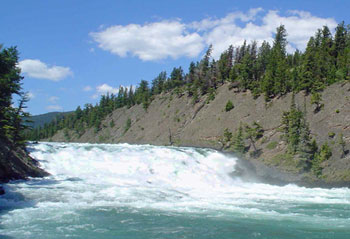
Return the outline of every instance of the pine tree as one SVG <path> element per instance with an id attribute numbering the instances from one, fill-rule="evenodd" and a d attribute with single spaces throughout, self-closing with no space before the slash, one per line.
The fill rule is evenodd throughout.
<path id="1" fill-rule="evenodd" d="M 13 128 L 13 131 L 11 137 L 15 145 L 20 146 L 24 146 L 25 141 L 23 133 L 28 127 L 25 123 L 24 119 L 29 117 L 29 113 L 23 111 L 26 107 L 25 103 L 29 101 L 27 94 L 21 93 L 20 96 L 19 104 L 12 117 L 12 122 L 11 124 Z"/>
<path id="2" fill-rule="evenodd" d="M 233 47 L 231 44 L 228 49 L 224 52 L 222 53 L 218 62 L 219 76 L 221 80 L 222 85 L 223 84 L 225 80 L 229 79 L 232 66 L 233 62 Z"/>
<path id="3" fill-rule="evenodd" d="M 14 128 L 11 124 L 13 113 L 16 110 L 11 106 L 12 102 L 12 95 L 14 94 L 21 95 L 20 91 L 21 89 L 20 81 L 23 79 L 20 75 L 20 70 L 17 65 L 18 63 L 18 50 L 14 47 L 2 49 L 2 47 L 0 44 L 0 139 L 8 140 L 11 135 Z"/>
<path id="4" fill-rule="evenodd" d="M 238 153 L 241 154 L 243 154 L 245 151 L 244 139 L 243 132 L 243 128 L 241 124 L 233 137 L 233 150 Z"/>
<path id="5" fill-rule="evenodd" d="M 266 69 L 266 71 L 261 85 L 262 89 L 265 94 L 265 98 L 268 99 L 277 95 L 280 94 L 282 95 L 286 93 L 290 90 L 290 76 L 288 73 L 288 67 L 286 59 L 286 50 L 287 42 L 286 38 L 287 34 L 285 29 L 283 25 L 280 25 L 277 29 L 273 45 Z"/>
<path id="6" fill-rule="evenodd" d="M 252 126 L 252 127 L 248 125 L 245 125 L 245 133 L 247 140 L 248 138 L 250 142 L 253 147 L 254 151 L 254 153 L 258 151 L 257 150 L 255 143 L 258 139 L 262 137 L 263 135 L 264 130 L 262 129 L 261 125 L 256 122 L 254 122 Z"/>
<path id="7" fill-rule="evenodd" d="M 27 95 L 21 91 L 21 80 L 24 78 L 20 76 L 20 70 L 18 67 L 18 50 L 14 47 L 4 48 L 4 50 L 0 44 L 0 139 L 1 143 L 5 143 L 14 146 L 24 146 L 24 131 L 27 127 L 23 119 L 28 118 L 29 114 L 23 111 L 26 107 L 25 104 L 28 100 Z M 12 106 L 12 99 L 13 95 L 18 95 L 20 99 L 17 108 Z"/>

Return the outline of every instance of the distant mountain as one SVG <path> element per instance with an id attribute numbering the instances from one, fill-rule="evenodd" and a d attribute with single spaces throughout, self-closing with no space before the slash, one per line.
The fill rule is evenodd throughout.
<path id="1" fill-rule="evenodd" d="M 27 123 L 27 125 L 32 127 L 35 128 L 44 126 L 44 124 L 49 123 L 53 120 L 57 118 L 61 118 L 66 115 L 72 113 L 72 111 L 68 112 L 51 112 L 43 114 L 37 115 L 32 116 L 27 119 L 33 122 L 31 122 Z"/>

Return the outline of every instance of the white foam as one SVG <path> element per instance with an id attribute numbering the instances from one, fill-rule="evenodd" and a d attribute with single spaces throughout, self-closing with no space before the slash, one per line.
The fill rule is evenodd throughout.
<path id="1" fill-rule="evenodd" d="M 117 145 L 99 145 L 71 143 L 41 143 L 30 146 L 31 156 L 39 160 L 42 167 L 52 175 L 44 179 L 38 179 L 28 182 L 14 182 L 6 185 L 8 193 L 0 198 L 0 202 L 3 207 L 21 207 L 7 213 L 0 218 L 2 227 L 22 230 L 40 221 L 67 221 L 77 216 L 77 210 L 93 208 L 117 208 L 126 207 L 138 209 L 152 209 L 173 212 L 208 213 L 214 216 L 222 215 L 231 216 L 246 216 L 260 218 L 286 218 L 298 220 L 312 221 L 317 217 L 319 221 L 330 221 L 331 213 L 325 213 L 321 214 L 313 213 L 313 209 L 298 209 L 304 206 L 318 204 L 331 205 L 343 205 L 348 208 L 350 204 L 350 190 L 345 188 L 331 189 L 307 188 L 290 185 L 281 187 L 258 183 L 247 183 L 237 178 L 232 178 L 229 174 L 235 170 L 236 159 L 222 154 L 214 150 L 204 149 L 165 147 L 121 144 Z M 340 227 L 350 224 L 349 220 L 336 218 L 332 223 Z M 69 231 L 79 228 L 73 225 L 69 228 L 59 229 Z"/>

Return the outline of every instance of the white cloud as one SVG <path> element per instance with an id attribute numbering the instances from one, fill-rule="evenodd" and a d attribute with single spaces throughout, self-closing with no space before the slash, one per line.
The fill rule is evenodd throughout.
<path id="1" fill-rule="evenodd" d="M 99 32 L 89 33 L 98 44 L 100 48 L 122 57 L 130 55 L 136 56 L 145 61 L 164 59 L 170 57 L 174 59 L 184 56 L 191 57 L 196 57 L 204 48 L 203 39 L 198 33 L 194 32 L 190 33 L 186 25 L 177 20 L 172 21 L 163 21 L 144 24 L 145 25 L 132 24 L 124 26 L 120 25 L 113 26 Z"/>
<path id="2" fill-rule="evenodd" d="M 240 11 L 232 13 L 230 13 L 224 17 L 220 19 L 212 18 L 206 18 L 200 21 L 195 21 L 187 25 L 190 27 L 195 29 L 199 31 L 206 31 L 218 26 L 226 24 L 231 24 L 237 20 L 239 20 L 243 22 L 247 22 L 255 20 L 258 13 L 262 12 L 264 10 L 261 8 L 252 8 L 254 9 L 250 9 L 247 13 L 240 12 Z"/>
<path id="3" fill-rule="evenodd" d="M 49 101 L 52 103 L 57 103 L 57 102 L 59 99 L 59 97 L 55 96 L 51 96 L 50 98 L 49 96 Z"/>
<path id="4" fill-rule="evenodd" d="M 51 67 L 37 59 L 26 59 L 19 62 L 19 68 L 20 66 L 22 72 L 33 78 L 44 79 L 54 81 L 59 81 L 73 74 L 69 67 L 55 66 L 51 66 Z"/>
<path id="5" fill-rule="evenodd" d="M 114 88 L 111 86 L 107 84 L 103 84 L 101 85 L 96 87 L 98 93 L 102 95 L 105 94 L 109 93 L 112 94 L 112 93 L 114 94 L 118 93 L 119 89 L 120 88 Z"/>
<path id="6" fill-rule="evenodd" d="M 106 95 L 107 93 L 117 95 L 119 91 L 119 90 L 122 86 L 123 88 L 128 90 L 132 87 L 133 90 L 135 90 L 135 87 L 131 85 L 129 86 L 125 86 L 121 85 L 117 88 L 115 88 L 105 83 L 96 87 L 96 92 L 92 97 L 93 99 L 97 99 L 98 97 L 102 95 Z"/>
<path id="7" fill-rule="evenodd" d="M 64 110 L 63 109 L 62 106 L 58 105 L 50 105 L 46 107 L 47 110 L 60 111 Z"/>
<path id="8" fill-rule="evenodd" d="M 310 36 L 314 35 L 317 29 L 326 25 L 332 30 L 337 24 L 333 18 L 323 18 L 311 15 L 309 12 L 293 10 L 288 12 L 282 16 L 278 11 L 265 11 L 261 8 L 250 9 L 248 12 L 234 12 L 229 14 L 222 18 L 206 18 L 201 20 L 188 23 L 184 23 L 180 20 L 162 21 L 141 25 L 133 24 L 112 26 L 98 32 L 90 33 L 92 37 L 98 44 L 100 48 L 122 57 L 130 55 L 136 56 L 145 61 L 149 61 L 163 59 L 170 57 L 175 59 L 181 57 L 196 57 L 202 52 L 204 48 L 211 44 L 213 45 L 213 57 L 218 58 L 221 53 L 231 45 L 237 46 L 242 44 L 246 39 L 248 43 L 254 40 L 261 44 L 264 40 L 272 43 L 276 29 L 281 24 L 285 25 L 288 34 L 287 38 L 290 43 L 287 48 L 290 53 L 297 48 L 301 50 L 305 48 Z"/>
<path id="9" fill-rule="evenodd" d="M 271 43 L 273 42 L 274 35 L 276 28 L 282 24 L 285 26 L 288 35 L 287 39 L 290 44 L 286 47 L 289 52 L 294 51 L 296 47 L 301 50 L 305 49 L 307 42 L 311 36 L 315 34 L 316 30 L 326 25 L 332 29 L 337 25 L 336 21 L 331 18 L 321 18 L 314 16 L 307 12 L 295 11 L 289 11 L 287 16 L 281 16 L 278 11 L 269 11 L 262 15 L 261 9 L 254 9 L 246 14 L 243 13 L 230 14 L 223 18 L 214 20 L 208 19 L 203 20 L 208 27 L 204 30 L 203 36 L 207 44 L 213 44 L 213 55 L 216 59 L 231 44 L 235 46 L 241 45 L 246 39 L 248 43 L 255 40 L 260 44 L 265 40 Z M 192 25 L 192 27 L 197 27 L 198 30 L 203 31 L 203 24 Z M 237 18 L 242 21 L 245 19 L 245 24 L 241 25 L 236 22 Z"/>
<path id="10" fill-rule="evenodd" d="M 27 96 L 29 100 L 35 98 L 35 94 L 34 93 L 29 91 L 29 92 L 26 93 L 26 97 Z"/>
<path id="11" fill-rule="evenodd" d="M 276 28 L 281 24 L 285 25 L 288 34 L 287 38 L 289 42 L 299 49 L 303 50 L 306 46 L 310 36 L 314 35 L 317 29 L 321 28 L 326 25 L 332 30 L 337 26 L 337 22 L 331 18 L 323 18 L 312 16 L 309 12 L 293 10 L 288 12 L 290 16 L 280 16 L 277 11 L 269 11 L 267 15 L 263 19 L 263 23 L 267 31 L 274 32 Z"/>
<path id="12" fill-rule="evenodd" d="M 117 94 L 119 90 L 119 88 L 115 88 L 105 83 L 105 84 L 100 85 L 96 87 L 96 92 L 92 97 L 93 99 L 97 99 L 100 95 L 106 95 L 107 93 L 112 94 Z"/>
<path id="13" fill-rule="evenodd" d="M 85 86 L 83 89 L 83 91 L 90 92 L 88 91 L 92 91 L 93 88 L 90 86 Z"/>

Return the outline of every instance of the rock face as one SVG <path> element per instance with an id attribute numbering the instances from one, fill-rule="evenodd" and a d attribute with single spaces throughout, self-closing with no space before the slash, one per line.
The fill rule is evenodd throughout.
<path id="1" fill-rule="evenodd" d="M 251 124 L 256 120 L 264 129 L 264 136 L 255 143 L 260 152 L 258 159 L 249 157 L 249 151 L 245 158 L 258 175 L 269 180 L 279 180 L 285 182 L 295 182 L 301 184 L 319 186 L 350 186 L 350 153 L 344 154 L 343 150 L 337 140 L 342 132 L 345 143 L 345 149 L 350 150 L 350 83 L 339 83 L 328 87 L 322 94 L 322 102 L 324 106 L 319 112 L 315 113 L 315 106 L 310 103 L 310 96 L 302 92 L 298 93 L 295 97 L 298 107 L 302 109 L 306 108 L 306 116 L 311 132 L 312 137 L 316 139 L 319 146 L 327 141 L 332 149 L 332 157 L 322 164 L 322 178 L 314 176 L 309 172 L 298 169 L 295 159 L 288 158 L 285 154 L 287 146 L 285 142 L 281 140 L 281 120 L 283 112 L 289 110 L 292 96 L 291 94 L 275 99 L 267 103 L 262 95 L 255 100 L 250 92 L 238 92 L 227 84 L 223 85 L 217 89 L 215 99 L 209 102 L 205 95 L 194 105 L 192 98 L 185 95 L 180 96 L 169 93 L 161 94 L 154 99 L 146 111 L 139 104 L 127 109 L 126 107 L 116 110 L 103 121 L 101 130 L 97 132 L 93 129 L 88 129 L 80 138 L 74 131 L 66 132 L 60 131 L 49 140 L 54 141 L 86 142 L 97 143 L 120 143 L 124 142 L 136 144 L 171 145 L 205 147 L 222 149 L 223 145 L 220 142 L 226 128 L 234 133 L 241 123 Z M 225 106 L 229 99 L 235 107 L 226 113 Z M 131 119 L 131 127 L 127 127 L 127 120 Z M 113 119 L 114 124 L 110 124 Z M 111 129 L 110 125 L 115 125 Z"/>
<path id="2" fill-rule="evenodd" d="M 39 168 L 37 161 L 30 157 L 26 151 L 20 148 L 12 149 L 6 144 L 4 142 L 0 142 L 0 183 L 4 183 L 10 181 L 8 180 L 26 179 L 29 177 L 41 177 L 49 175 L 45 171 Z"/>

